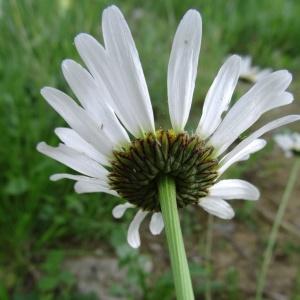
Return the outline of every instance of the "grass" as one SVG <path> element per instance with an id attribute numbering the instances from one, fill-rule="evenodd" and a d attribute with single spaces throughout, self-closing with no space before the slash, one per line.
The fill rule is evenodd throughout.
<path id="1" fill-rule="evenodd" d="M 34 148 L 41 139 L 53 144 L 57 143 L 52 130 L 64 123 L 40 96 L 39 89 L 47 84 L 69 92 L 60 70 L 60 62 L 67 57 L 79 60 L 72 40 L 76 34 L 83 31 L 91 33 L 99 38 L 99 19 L 102 9 L 112 3 L 119 5 L 128 20 L 140 54 L 156 115 L 160 123 L 169 125 L 166 98 L 166 73 L 170 48 L 177 23 L 185 11 L 192 7 L 200 10 L 203 18 L 203 37 L 199 70 L 190 126 L 197 124 L 205 93 L 224 58 L 230 53 L 251 54 L 258 65 L 275 68 L 289 68 L 296 76 L 300 66 L 300 45 L 300 2 L 295 0 L 227 1 L 194 1 L 190 0 L 144 1 L 131 0 L 121 1 L 58 1 L 11 0 L 0 2 L 1 57 L 0 64 L 0 168 L 0 196 L 0 299 L 7 299 L 76 299 L 93 299 L 73 294 L 74 280 L 68 274 L 54 280 L 65 256 L 81 254 L 97 247 L 116 250 L 125 244 L 127 221 L 117 223 L 111 219 L 111 210 L 116 200 L 102 195 L 75 195 L 70 182 L 51 183 L 48 178 L 52 173 L 66 170 L 61 165 L 40 155 Z M 171 282 L 163 277 L 156 287 L 168 291 Z M 134 265 L 139 258 L 128 253 L 127 265 Z M 236 292 L 223 287 L 228 298 Z M 217 284 L 217 294 L 223 286 Z M 247 172 L 236 168 L 235 173 Z M 145 282 L 144 293 L 149 288 Z M 300 85 L 296 78 L 295 87 Z M 51 267 L 44 267 L 48 262 Z"/>

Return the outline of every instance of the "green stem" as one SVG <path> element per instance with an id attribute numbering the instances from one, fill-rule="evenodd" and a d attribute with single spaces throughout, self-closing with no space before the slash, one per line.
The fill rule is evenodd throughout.
<path id="1" fill-rule="evenodd" d="M 158 185 L 160 206 L 164 222 L 171 263 L 177 300 L 194 300 L 194 296 L 193 291 L 189 269 L 184 246 L 180 224 L 176 199 L 176 188 L 174 180 L 169 177 L 162 177 Z"/>
<path id="2" fill-rule="evenodd" d="M 260 274 L 258 279 L 256 295 L 256 300 L 261 300 L 266 280 L 268 269 L 272 259 L 273 252 L 274 246 L 276 242 L 279 229 L 286 209 L 290 196 L 292 192 L 297 179 L 297 175 L 300 165 L 300 159 L 297 159 L 296 163 L 294 164 L 289 177 L 288 181 L 279 206 L 268 241 L 264 256 L 263 262 Z"/>
<path id="3" fill-rule="evenodd" d="M 211 270 L 212 272 L 211 263 L 211 253 L 212 249 L 213 231 L 213 215 L 210 214 L 208 215 L 207 228 L 206 244 L 205 251 L 206 266 L 207 276 L 205 288 L 205 300 L 210 300 L 212 299 L 211 290 Z"/>

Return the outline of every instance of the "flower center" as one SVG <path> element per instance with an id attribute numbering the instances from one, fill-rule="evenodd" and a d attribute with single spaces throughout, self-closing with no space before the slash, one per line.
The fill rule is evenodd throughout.
<path id="1" fill-rule="evenodd" d="M 196 136 L 189 136 L 187 132 L 177 134 L 172 130 L 159 130 L 154 133 L 149 133 L 143 138 L 134 140 L 128 148 L 113 153 L 114 158 L 111 162 L 111 168 L 109 176 L 109 183 L 112 189 L 118 192 L 121 197 L 144 210 L 151 211 L 160 211 L 160 204 L 158 198 L 158 193 L 157 182 L 162 175 L 167 175 L 175 179 L 176 187 L 177 203 L 180 208 L 190 204 L 197 204 L 199 199 L 206 196 L 208 192 L 208 188 L 213 185 L 217 177 L 218 162 L 212 155 L 214 149 Z"/>

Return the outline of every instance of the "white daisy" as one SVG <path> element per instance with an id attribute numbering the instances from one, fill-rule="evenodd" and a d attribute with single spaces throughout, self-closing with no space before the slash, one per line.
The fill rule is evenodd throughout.
<path id="1" fill-rule="evenodd" d="M 243 132 L 249 128 L 266 112 L 274 108 L 293 102 L 293 95 L 286 91 L 292 79 L 291 74 L 284 70 L 271 73 L 257 83 L 228 110 L 231 98 L 240 75 L 241 58 L 235 55 L 229 57 L 221 68 L 206 96 L 202 115 L 195 133 L 188 134 L 185 129 L 191 106 L 195 83 L 200 49 L 202 28 L 200 14 L 194 10 L 189 10 L 182 19 L 176 32 L 169 62 L 167 79 L 169 112 L 173 130 L 155 129 L 153 112 L 146 83 L 137 50 L 125 19 L 117 7 L 112 6 L 104 10 L 102 20 L 104 46 L 88 34 L 82 33 L 75 38 L 75 46 L 88 69 L 71 60 L 65 60 L 62 64 L 63 74 L 78 100 L 79 104 L 59 90 L 48 87 L 43 88 L 41 92 L 45 99 L 65 120 L 71 128 L 57 128 L 55 132 L 62 142 L 58 147 L 52 147 L 43 142 L 38 144 L 37 149 L 44 154 L 66 165 L 82 175 L 56 174 L 51 176 L 51 181 L 65 178 L 75 180 L 75 191 L 79 193 L 104 192 L 123 198 L 124 202 L 113 209 L 113 216 L 120 219 L 128 208 L 138 210 L 128 229 L 128 242 L 133 247 L 140 247 L 139 227 L 147 215 L 151 213 L 150 230 L 155 235 L 160 233 L 164 226 L 157 194 L 157 179 L 162 175 L 168 174 L 174 178 L 176 185 L 177 203 L 180 208 L 192 204 L 199 206 L 210 213 L 224 219 L 231 219 L 235 214 L 228 201 L 235 199 L 258 200 L 259 190 L 248 182 L 239 179 L 219 180 L 220 176 L 236 162 L 248 159 L 251 154 L 263 148 L 267 142 L 259 137 L 273 129 L 300 119 L 300 115 L 290 115 L 275 120 L 255 131 L 235 146 L 233 144 Z M 225 153 L 231 145 L 230 152 Z"/>
<path id="2" fill-rule="evenodd" d="M 262 69 L 257 66 L 252 66 L 252 58 L 249 56 L 242 56 L 241 59 L 241 63 L 240 78 L 250 82 L 254 83 L 262 79 L 267 75 L 269 75 L 272 71 L 270 68 Z"/>
<path id="3" fill-rule="evenodd" d="M 284 152 L 286 157 L 291 157 L 294 155 L 300 155 L 300 134 L 296 132 L 292 133 L 288 133 L 278 134 L 274 136 L 274 139 L 275 141 L 278 145 Z"/>

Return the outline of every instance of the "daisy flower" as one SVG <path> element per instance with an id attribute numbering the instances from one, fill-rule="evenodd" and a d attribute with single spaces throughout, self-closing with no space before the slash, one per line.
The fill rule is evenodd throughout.
<path id="1" fill-rule="evenodd" d="M 262 79 L 267 75 L 268 75 L 273 71 L 269 68 L 265 69 L 261 69 L 257 66 L 252 66 L 252 58 L 249 56 L 245 56 L 241 57 L 241 63 L 240 78 L 246 81 L 248 81 L 254 83 Z"/>
<path id="2" fill-rule="evenodd" d="M 278 134 L 274 136 L 274 139 L 277 144 L 284 152 L 286 157 L 291 157 L 294 155 L 300 155 L 300 134 L 296 132 L 292 133 L 288 133 Z"/>
<path id="3" fill-rule="evenodd" d="M 163 176 L 168 175 L 174 179 L 176 186 L 176 198 L 178 207 L 183 208 L 188 205 L 195 205 L 214 215 L 224 219 L 231 219 L 235 213 L 228 201 L 235 199 L 258 200 L 259 192 L 257 188 L 244 180 L 234 179 L 219 180 L 221 175 L 235 163 L 248 159 L 251 154 L 263 148 L 267 142 L 259 137 L 278 127 L 300 119 L 300 115 L 288 115 L 268 123 L 238 143 L 233 143 L 266 112 L 275 108 L 289 104 L 293 101 L 293 95 L 286 91 L 293 77 L 287 70 L 272 72 L 259 81 L 229 109 L 231 98 L 241 72 L 241 57 L 234 55 L 228 58 L 218 72 L 205 98 L 202 115 L 194 132 L 189 133 L 185 129 L 191 107 L 197 71 L 201 40 L 202 26 L 200 14 L 195 10 L 189 10 L 182 19 L 175 34 L 169 61 L 167 79 L 168 104 L 172 129 L 156 128 L 149 94 L 138 53 L 128 26 L 120 10 L 115 6 L 111 6 L 104 10 L 102 18 L 103 45 L 90 35 L 83 32 L 75 37 L 75 45 L 86 67 L 68 59 L 62 62 L 62 71 L 78 102 L 61 91 L 51 87 L 44 87 L 40 92 L 46 100 L 68 124 L 69 128 L 56 128 L 55 133 L 61 141 L 58 147 L 51 147 L 44 142 L 38 143 L 37 150 L 74 170 L 80 174 L 54 174 L 50 178 L 54 181 L 66 178 L 76 181 L 74 188 L 77 193 L 104 192 L 121 198 L 122 203 L 117 205 L 112 211 L 114 218 L 121 218 L 128 208 L 138 210 L 129 226 L 127 239 L 130 245 L 135 248 L 140 246 L 139 226 L 147 215 L 151 215 L 150 232 L 155 235 L 160 233 L 164 226 L 158 195 L 157 181 Z"/>

